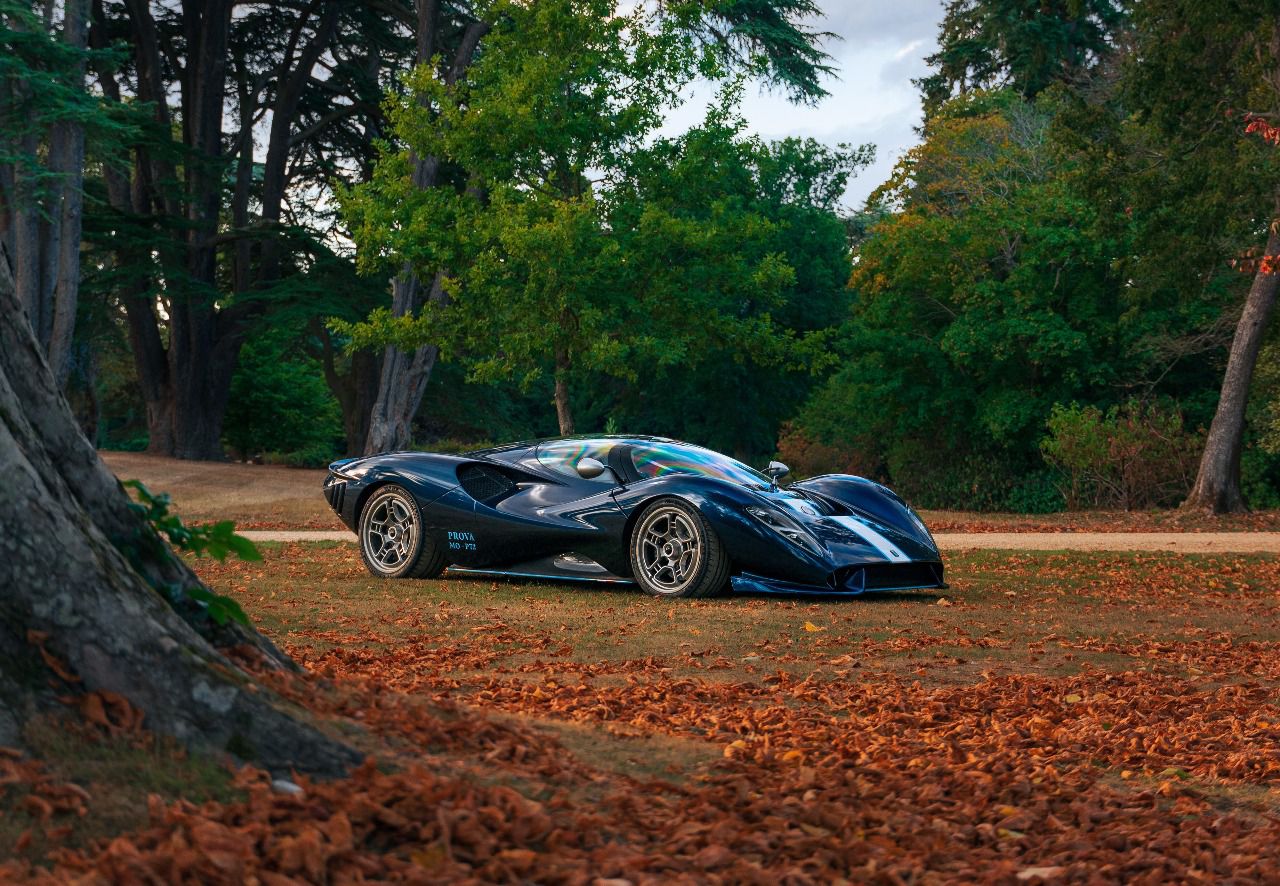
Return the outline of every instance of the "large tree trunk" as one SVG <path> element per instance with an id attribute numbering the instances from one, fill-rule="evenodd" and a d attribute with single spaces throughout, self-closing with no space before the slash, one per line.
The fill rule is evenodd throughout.
<path id="1" fill-rule="evenodd" d="M 5 259 L 0 252 L 0 468 L 7 486 L 0 508 L 0 744 L 22 744 L 22 722 L 41 709 L 58 707 L 68 694 L 116 692 L 144 714 L 148 729 L 173 736 L 191 747 L 230 753 L 284 774 L 293 769 L 337 775 L 358 760 L 358 753 L 320 731 L 304 714 L 257 684 L 206 639 L 219 629 L 209 624 L 204 635 L 196 630 L 198 608 L 191 603 L 184 614 L 159 592 L 159 588 L 199 588 L 199 581 L 130 507 L 121 487 L 80 432 L 29 327 Z M 288 661 L 257 633 L 236 627 L 227 638 L 254 645 L 268 663 L 288 667 Z M 47 655 L 61 662 L 54 670 Z"/>
<path id="2" fill-rule="evenodd" d="M 56 234 L 49 248 L 53 271 L 48 299 L 51 303 L 49 338 L 46 347 L 49 363 L 60 386 L 65 387 L 71 365 L 72 342 L 79 294 L 85 140 L 83 124 L 69 120 L 54 124 L 50 135 L 49 169 L 59 177 L 57 199 L 58 211 L 53 228 Z M 65 0 L 63 41 L 79 50 L 86 49 L 89 18 L 89 0 Z M 82 54 L 70 76 L 75 89 L 83 89 L 85 80 L 85 60 Z"/>
<path id="3" fill-rule="evenodd" d="M 409 353 L 391 345 L 386 347 L 382 356 L 380 378 L 376 397 L 369 415 L 368 435 L 363 448 L 363 454 L 374 454 L 406 448 L 411 441 L 412 420 L 420 404 L 438 355 L 438 347 L 425 344 Z M 397 317 L 412 314 L 422 308 L 423 300 L 419 297 L 420 283 L 409 267 L 393 283 L 393 312 Z M 428 299 L 443 298 L 442 280 L 438 274 Z"/>
<path id="4" fill-rule="evenodd" d="M 170 365 L 173 442 L 172 456 L 180 459 L 199 460 L 223 460 L 225 456 L 221 440 L 222 428 L 238 354 L 246 332 L 244 327 L 228 316 L 232 311 L 215 311 L 210 305 L 197 305 L 191 311 L 177 313 L 183 319 L 173 324 L 173 339 L 168 350 Z M 235 329 L 225 328 L 233 323 L 237 324 Z"/>
<path id="5" fill-rule="evenodd" d="M 147 411 L 150 452 L 189 459 L 223 459 L 221 433 L 232 377 L 250 311 L 242 305 L 220 306 L 216 245 L 223 194 L 223 121 L 231 5 L 227 0 L 183 4 L 182 15 L 187 42 L 187 63 L 181 82 L 183 142 L 192 151 L 182 169 L 185 204 L 176 197 L 179 172 L 164 150 L 137 147 L 132 181 L 110 168 L 105 172 L 111 206 L 127 216 L 174 218 L 185 213 L 185 233 L 166 247 L 166 263 L 185 262 L 185 279 L 169 280 L 164 288 L 166 321 L 159 316 L 154 281 L 142 272 L 122 292 L 135 365 Z M 172 121 L 156 24 L 147 0 L 128 0 L 139 99 L 153 106 L 157 131 L 171 132 Z M 123 267 L 149 268 L 149 257 L 125 241 L 118 264 Z M 113 101 L 123 101 L 113 70 L 106 68 L 98 72 L 104 94 Z M 104 12 L 100 4 L 95 7 L 94 46 L 106 44 Z"/>
<path id="6" fill-rule="evenodd" d="M 412 420 L 420 404 L 436 360 L 438 348 L 426 344 L 409 353 L 388 344 L 382 355 L 380 376 L 375 399 L 370 411 L 367 436 L 362 447 L 362 454 L 374 454 L 406 448 L 411 441 Z M 422 65 L 430 60 L 436 47 L 440 10 L 439 0 L 416 0 L 417 26 L 416 31 L 417 47 L 415 64 Z M 406 264 L 392 283 L 392 312 L 396 317 L 409 315 L 422 308 L 421 284 L 412 268 Z M 416 188 L 424 189 L 436 186 L 438 160 L 433 157 L 413 157 L 413 181 Z M 440 282 L 438 276 L 433 283 L 433 293 Z"/>
<path id="7" fill-rule="evenodd" d="M 1221 514 L 1244 511 L 1247 507 L 1240 490 L 1240 462 L 1249 392 L 1253 374 L 1269 320 L 1275 305 L 1280 276 L 1269 262 L 1263 261 L 1255 276 L 1235 332 L 1216 412 L 1209 430 L 1195 483 L 1183 507 L 1202 509 Z M 1280 261 L 1280 201 L 1277 202 L 1277 218 L 1272 224 L 1264 255 L 1273 262 Z"/>

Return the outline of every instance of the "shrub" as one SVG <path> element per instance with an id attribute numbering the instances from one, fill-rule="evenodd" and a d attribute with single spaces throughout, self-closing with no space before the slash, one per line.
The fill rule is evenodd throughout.
<path id="1" fill-rule="evenodd" d="M 930 441 L 910 438 L 895 440 L 889 447 L 886 459 L 891 486 L 914 506 L 921 508 L 988 511 L 1048 512 L 1062 509 L 1062 500 L 1044 479 L 1042 468 L 1038 471 L 1015 453 L 996 450 L 982 452 L 949 450 Z"/>
<path id="2" fill-rule="evenodd" d="M 1061 473 L 1060 488 L 1069 509 L 1109 507 L 1127 510 L 1178 503 L 1186 494 L 1194 478 L 1202 443 L 1200 436 L 1184 430 L 1181 412 L 1170 403 L 1131 401 L 1103 412 L 1096 406 L 1055 405 L 1048 421 L 1049 435 L 1041 441 L 1041 451 L 1047 463 Z"/>
<path id="3" fill-rule="evenodd" d="M 859 447 L 851 445 L 833 445 L 820 442 L 793 423 L 787 421 L 781 428 L 778 443 L 778 458 L 789 466 L 793 476 L 798 478 L 830 473 L 843 473 L 864 476 L 874 476 L 881 473 L 872 447 Z"/>
<path id="4" fill-rule="evenodd" d="M 319 361 L 302 352 L 290 330 L 268 329 L 247 341 L 242 350 L 233 380 L 224 425 L 224 442 L 242 459 L 258 458 L 273 452 L 275 460 L 307 466 L 326 464 L 341 452 L 342 430 L 341 413 L 337 402 L 325 383 Z"/>

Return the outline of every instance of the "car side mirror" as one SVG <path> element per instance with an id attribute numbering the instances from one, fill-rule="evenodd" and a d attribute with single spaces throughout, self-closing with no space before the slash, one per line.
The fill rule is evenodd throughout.
<path id="1" fill-rule="evenodd" d="M 765 470 L 765 474 L 771 478 L 775 483 L 780 479 L 789 475 L 790 471 L 787 465 L 778 461 L 771 461 Z"/>
<path id="2" fill-rule="evenodd" d="M 579 476 L 585 479 L 594 479 L 602 475 L 607 468 L 606 465 L 597 459 L 590 457 L 585 457 L 577 462 L 576 469 Z"/>

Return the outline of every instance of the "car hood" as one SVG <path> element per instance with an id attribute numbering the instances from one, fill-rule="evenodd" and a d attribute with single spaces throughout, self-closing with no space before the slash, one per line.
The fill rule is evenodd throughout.
<path id="1" fill-rule="evenodd" d="M 920 560 L 939 560 L 939 552 L 927 533 L 909 534 L 895 527 L 889 526 L 851 508 L 835 508 L 828 502 L 788 490 L 756 492 L 758 496 L 796 521 L 814 537 L 830 555 L 833 562 L 848 562 L 854 560 L 879 561 L 889 563 L 902 563 Z"/>

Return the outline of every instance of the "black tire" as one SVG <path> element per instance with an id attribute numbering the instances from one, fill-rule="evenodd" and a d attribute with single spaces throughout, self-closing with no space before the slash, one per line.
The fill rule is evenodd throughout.
<path id="1" fill-rule="evenodd" d="M 396 485 L 388 485 L 376 489 L 365 503 L 360 514 L 358 538 L 362 557 L 367 569 L 378 578 L 434 578 L 447 566 L 442 552 L 424 533 L 422 515 L 414 497 L 405 489 Z"/>
<path id="2" fill-rule="evenodd" d="M 711 527 L 696 508 L 679 499 L 663 497 L 648 505 L 636 520 L 629 542 L 630 561 L 634 578 L 643 591 L 654 596 L 690 598 L 714 596 L 723 590 L 728 580 L 730 564 L 722 544 Z"/>

